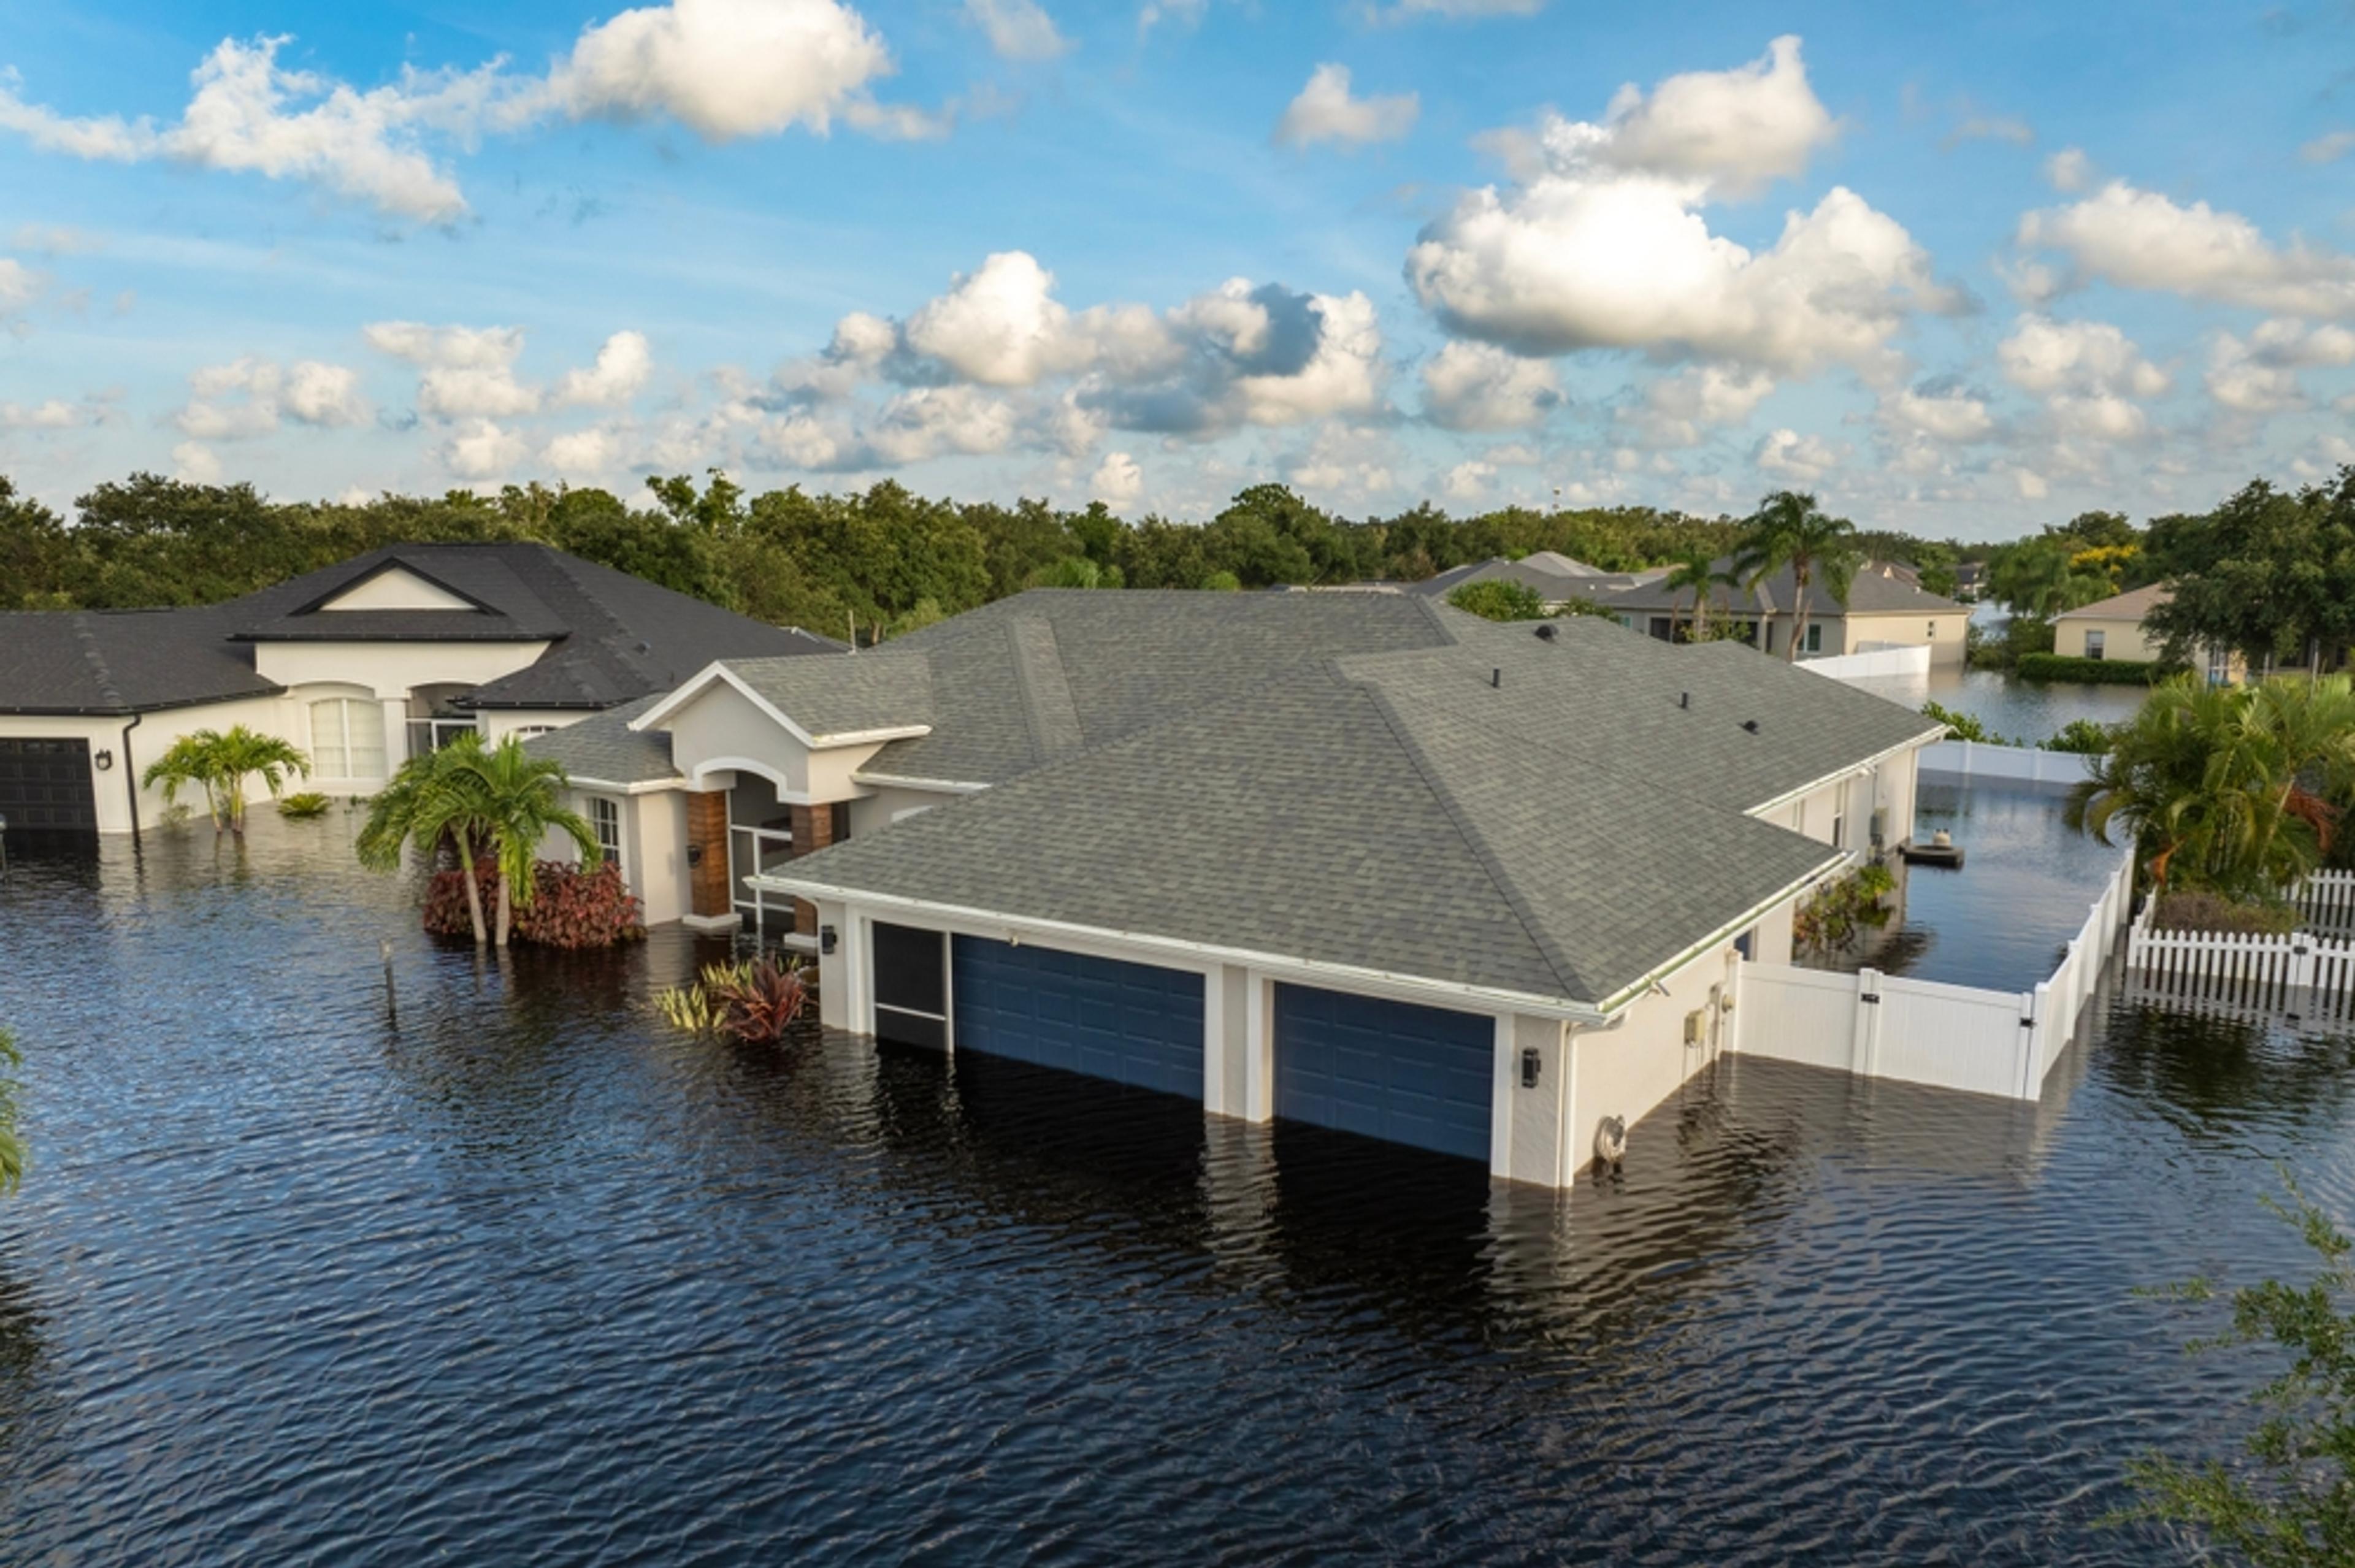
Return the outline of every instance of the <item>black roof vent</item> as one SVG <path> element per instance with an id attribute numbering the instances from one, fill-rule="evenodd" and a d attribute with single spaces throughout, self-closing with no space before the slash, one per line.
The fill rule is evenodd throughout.
<path id="1" fill-rule="evenodd" d="M 1689 692 L 1679 692 L 1679 709 L 1689 709 Z"/>
<path id="2" fill-rule="evenodd" d="M 1741 727 L 1746 731 L 1754 734 L 1760 731 L 1760 722 L 1754 719 L 1742 720 Z"/>
<path id="3" fill-rule="evenodd" d="M 1542 623 L 1535 628 L 1535 635 L 1541 640 L 1553 641 L 1557 635 L 1557 629 L 1551 623 Z"/>
<path id="4" fill-rule="evenodd" d="M 1501 667 L 1493 667 L 1492 672 L 1492 678 L 1491 682 L 1492 688 L 1501 688 Z"/>

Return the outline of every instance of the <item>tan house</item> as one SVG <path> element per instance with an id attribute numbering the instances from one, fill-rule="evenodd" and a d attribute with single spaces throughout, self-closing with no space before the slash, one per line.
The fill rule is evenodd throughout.
<path id="1" fill-rule="evenodd" d="M 2166 659 L 2164 638 L 2145 627 L 2146 616 L 2170 599 L 2172 590 L 2165 583 L 2153 583 L 2066 612 L 2054 618 L 2055 653 L 2061 656 L 2136 663 L 2158 663 Z M 2212 647 L 2198 661 L 2213 684 L 2237 683 L 2246 677 L 2246 667 L 2240 656 Z"/>
<path id="2" fill-rule="evenodd" d="M 1843 603 L 1820 581 L 1809 583 L 1807 626 L 1800 634 L 1794 611 L 1798 598 L 1794 575 L 1787 567 L 1748 588 L 1723 583 L 1711 593 L 1710 621 L 1721 627 L 1729 623 L 1744 631 L 1745 640 L 1776 656 L 1785 654 L 1795 635 L 1801 637 L 1801 659 L 1911 646 L 1929 646 L 1933 666 L 1960 666 L 1965 660 L 1968 610 L 1962 604 L 1921 588 L 1912 567 L 1873 560 L 1857 569 Z M 1686 641 L 1692 624 L 1693 595 L 1689 590 L 1671 590 L 1661 578 L 1595 596 L 1598 603 L 1627 627 L 1665 641 Z M 1720 560 L 1717 569 L 1729 571 L 1731 560 Z"/>

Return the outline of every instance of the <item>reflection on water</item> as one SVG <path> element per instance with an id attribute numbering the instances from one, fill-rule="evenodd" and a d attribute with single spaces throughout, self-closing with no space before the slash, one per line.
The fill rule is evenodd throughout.
<path id="1" fill-rule="evenodd" d="M 1932 699 L 1952 710 L 1979 719 L 1993 734 L 2015 743 L 2037 746 L 2079 718 L 2109 724 L 2133 716 L 2147 693 L 2143 687 L 2019 681 L 1997 671 L 1939 667 L 1924 677 L 1871 678 L 1849 683 L 1916 709 Z"/>
<path id="2" fill-rule="evenodd" d="M 954 1061 L 807 1031 L 779 1051 L 748 1051 L 665 1031 L 648 998 L 717 949 L 670 933 L 627 955 L 478 958 L 417 935 L 407 885 L 351 871 L 337 818 L 218 848 L 204 831 L 106 848 L 102 863 L 22 863 L 0 891 L 0 1012 L 27 1042 L 34 1178 L 0 1209 L 0 1496 L 13 1562 L 1273 1561 L 2134 1563 L 2189 1560 L 2177 1542 L 2094 1523 L 2119 1500 L 2123 1460 L 2150 1444 L 2232 1442 L 2237 1369 L 2179 1353 L 2188 1325 L 2128 1293 L 2201 1270 L 2295 1266 L 2297 1246 L 2254 1218 L 2278 1157 L 2342 1211 L 2352 1198 L 2344 1042 L 2126 1009 L 2112 1013 L 2031 1106 L 1732 1060 L 1633 1130 L 1625 1171 L 1561 1194 L 1491 1187 L 1476 1167 L 1308 1128 L 1209 1125 L 1183 1103 L 969 1055 Z M 397 1020 L 386 1013 L 378 938 L 393 941 Z"/>

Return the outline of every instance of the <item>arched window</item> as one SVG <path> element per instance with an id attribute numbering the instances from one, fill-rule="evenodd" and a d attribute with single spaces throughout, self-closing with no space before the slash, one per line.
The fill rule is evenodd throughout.
<path id="1" fill-rule="evenodd" d="M 382 707 L 375 700 L 337 698 L 310 703 L 313 770 L 317 776 L 329 779 L 378 780 L 386 777 L 386 746 Z"/>

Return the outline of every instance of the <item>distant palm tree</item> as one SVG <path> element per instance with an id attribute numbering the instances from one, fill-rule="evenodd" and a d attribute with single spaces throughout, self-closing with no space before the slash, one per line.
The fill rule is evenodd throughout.
<path id="1" fill-rule="evenodd" d="M 177 740 L 144 773 L 143 784 L 162 784 L 166 803 L 176 805 L 180 788 L 192 784 L 203 787 L 213 825 L 241 836 L 244 830 L 246 780 L 259 773 L 272 798 L 278 797 L 289 774 L 308 776 L 309 761 L 302 752 L 282 738 L 260 734 L 242 724 L 224 732 L 200 729 Z"/>
<path id="2" fill-rule="evenodd" d="M 410 758 L 370 804 L 368 818 L 355 844 L 359 860 L 369 869 L 388 871 L 399 869 L 404 848 L 412 844 L 430 858 L 445 837 L 453 840 L 462 869 L 474 940 L 479 947 L 490 940 L 474 868 L 477 854 L 487 847 L 490 827 L 482 783 L 470 760 L 483 752 L 483 740 L 478 731 L 461 731 L 448 746 Z"/>
<path id="3" fill-rule="evenodd" d="M 552 832 L 571 837 L 587 867 L 602 864 L 602 851 L 592 826 L 581 816 L 562 804 L 562 791 L 570 781 L 563 767 L 552 760 L 528 753 L 512 735 L 494 748 L 472 747 L 461 753 L 460 782 L 485 832 L 485 846 L 496 857 L 500 873 L 494 941 L 498 949 L 507 947 L 514 907 L 529 905 L 536 892 L 535 869 L 541 842 Z"/>
<path id="4" fill-rule="evenodd" d="M 1689 641 L 1707 642 L 1710 595 L 1717 586 L 1733 584 L 1737 579 L 1733 572 L 1718 569 L 1714 557 L 1705 550 L 1693 550 L 1677 560 L 1662 581 L 1672 595 L 1671 609 L 1672 618 L 1675 607 L 1674 596 L 1689 589 L 1695 596 Z"/>
<path id="5" fill-rule="evenodd" d="M 10 1031 L 0 1028 L 0 1191 L 14 1191 L 21 1182 L 26 1162 L 26 1147 L 17 1127 L 16 1093 L 17 1085 L 9 1074 L 22 1064 L 22 1053 Z"/>
<path id="6" fill-rule="evenodd" d="M 1809 588 L 1819 579 L 1833 600 L 1844 606 L 1861 558 L 1855 545 L 1853 524 L 1823 513 L 1814 495 L 1785 490 L 1773 493 L 1763 499 L 1735 552 L 1732 571 L 1744 587 L 1754 590 L 1762 580 L 1787 567 L 1792 571 L 1795 589 L 1793 634 L 1785 649 L 1785 660 L 1795 660 L 1804 642 L 1809 617 Z"/>

